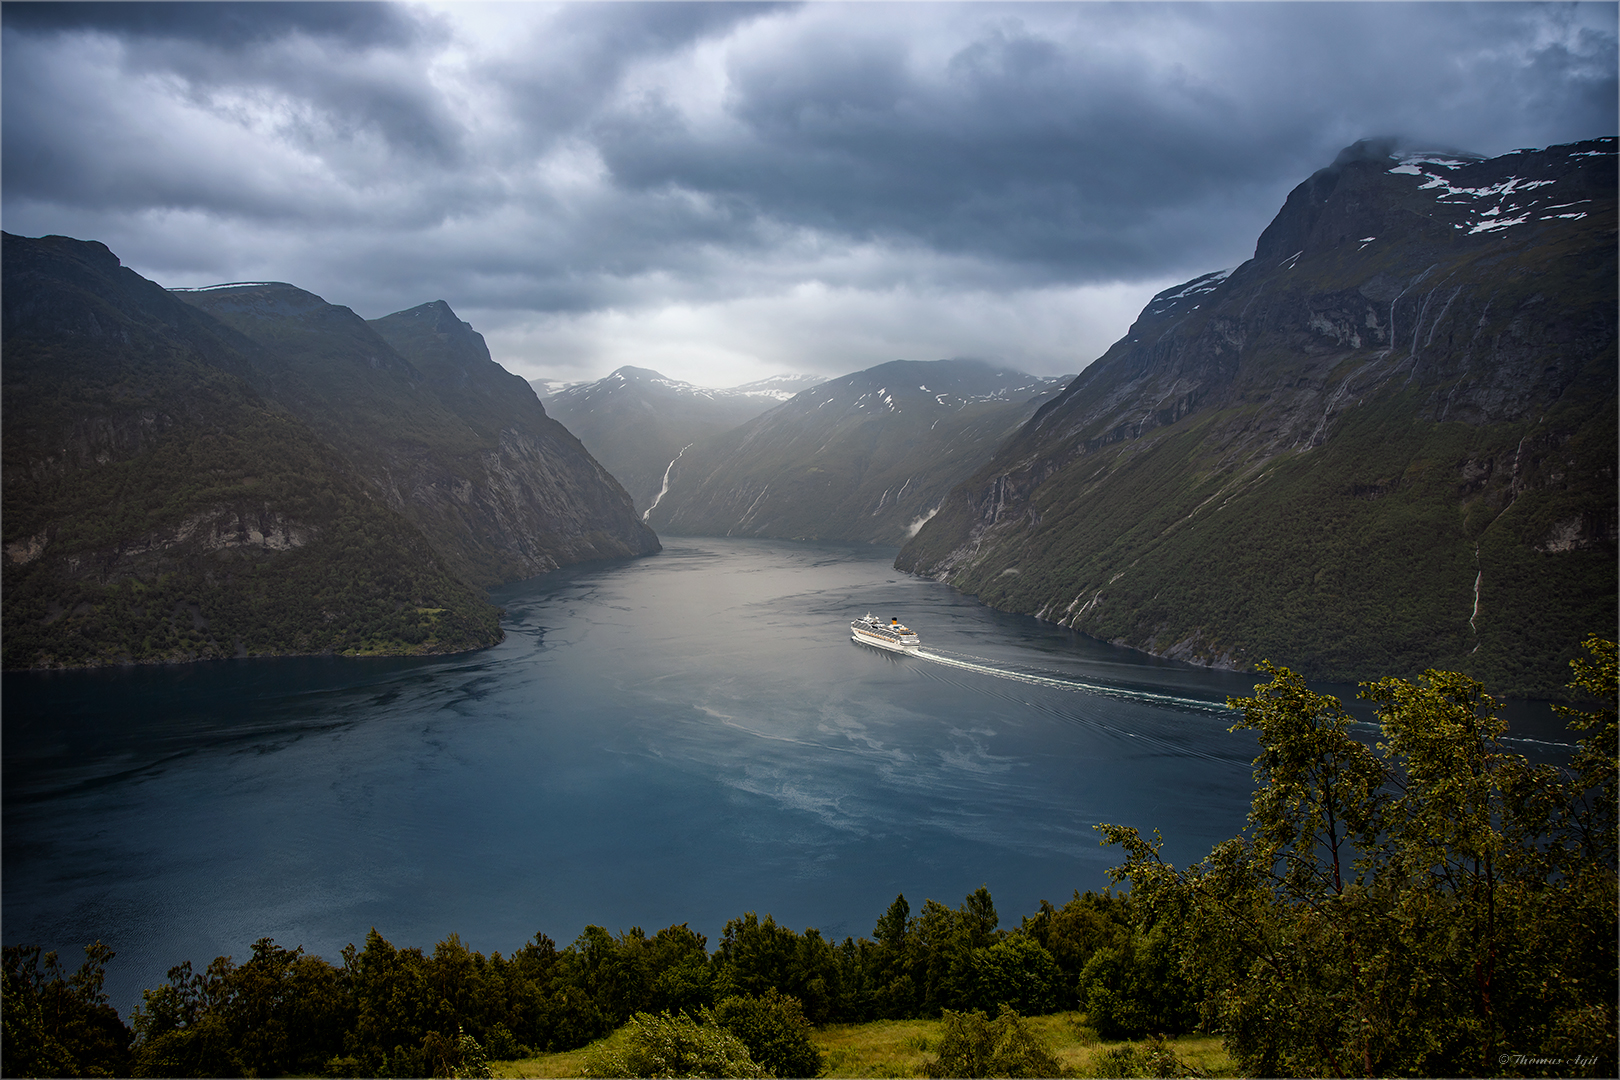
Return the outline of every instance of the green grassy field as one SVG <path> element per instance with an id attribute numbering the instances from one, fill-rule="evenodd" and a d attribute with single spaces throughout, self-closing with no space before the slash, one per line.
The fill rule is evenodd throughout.
<path id="1" fill-rule="evenodd" d="M 824 1056 L 826 1077 L 924 1077 L 925 1064 L 934 1057 L 943 1026 L 941 1020 L 885 1020 L 860 1024 L 828 1025 L 813 1031 L 812 1041 Z M 1084 1022 L 1084 1013 L 1069 1012 L 1025 1019 L 1071 1076 L 1094 1075 L 1094 1063 L 1105 1051 L 1125 1044 L 1102 1042 Z M 491 1062 L 494 1077 L 580 1077 L 588 1056 L 597 1043 L 588 1047 L 513 1061 Z M 1185 1063 L 1206 1076 L 1217 1077 L 1237 1075 L 1217 1036 L 1189 1035 L 1166 1040 L 1166 1045 Z M 606 1044 L 621 1037 L 617 1032 L 600 1041 Z"/>

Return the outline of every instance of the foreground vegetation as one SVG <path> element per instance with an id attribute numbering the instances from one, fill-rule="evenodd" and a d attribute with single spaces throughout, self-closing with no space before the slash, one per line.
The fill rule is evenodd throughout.
<path id="1" fill-rule="evenodd" d="M 110 951 L 97 943 L 74 974 L 35 947 L 5 948 L 3 1072 L 7 1075 L 488 1075 L 491 1060 L 518 1061 L 517 1075 L 1199 1075 L 1234 1069 L 1246 1075 L 1613 1075 L 1616 1062 L 1616 644 L 1591 638 L 1572 687 L 1597 708 L 1564 710 L 1584 737 L 1569 769 L 1535 765 L 1502 750 L 1494 703 L 1472 679 L 1432 670 L 1422 681 L 1382 680 L 1363 691 L 1379 708 L 1384 739 L 1373 748 L 1352 737 L 1346 709 L 1282 668 L 1251 697 L 1230 702 L 1261 740 L 1250 826 L 1199 864 L 1178 870 L 1159 859 L 1159 843 L 1122 826 L 1099 826 L 1126 854 L 1114 877 L 1131 891 L 1078 894 L 1002 930 L 989 890 L 981 887 L 954 909 L 929 899 L 915 915 L 903 895 L 878 919 L 872 937 L 834 942 L 748 914 L 728 922 L 716 950 L 685 925 L 614 935 L 594 925 L 563 950 L 542 934 L 508 957 L 469 950 L 453 935 L 431 952 L 396 948 L 374 931 L 336 965 L 262 938 L 242 965 L 222 956 L 198 974 L 186 962 L 150 991 L 126 1027 L 101 990 Z M 1163 1040 L 1200 1030 L 1207 1041 Z"/>
<path id="2" fill-rule="evenodd" d="M 1216 1077 L 1237 1075 L 1217 1036 L 1199 1034 L 1113 1043 L 1100 1039 L 1080 1011 L 1068 1011 L 1021 1019 L 1023 1027 L 1056 1064 L 1059 1074 L 1074 1077 L 1153 1075 L 1153 1069 L 1174 1062 L 1185 1075 Z M 942 1019 L 880 1020 L 856 1024 L 831 1024 L 810 1031 L 809 1041 L 822 1060 L 820 1076 L 831 1078 L 888 1077 L 925 1077 L 940 1060 L 947 1026 Z M 628 1027 L 582 1049 L 540 1055 L 520 1060 L 490 1062 L 491 1076 L 508 1078 L 583 1077 L 604 1049 L 623 1043 L 629 1034 Z"/>

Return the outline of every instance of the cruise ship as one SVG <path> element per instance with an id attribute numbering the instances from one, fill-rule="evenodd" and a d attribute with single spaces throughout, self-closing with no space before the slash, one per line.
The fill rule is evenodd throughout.
<path id="1" fill-rule="evenodd" d="M 892 618 L 887 626 L 878 618 L 869 613 L 851 623 L 852 640 L 890 651 L 905 653 L 917 653 L 920 649 L 920 638 L 912 631 Z"/>

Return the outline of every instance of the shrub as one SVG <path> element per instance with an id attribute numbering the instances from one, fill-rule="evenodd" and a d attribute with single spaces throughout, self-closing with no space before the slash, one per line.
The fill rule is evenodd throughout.
<path id="1" fill-rule="evenodd" d="M 760 1078 L 771 1075 L 752 1059 L 744 1043 L 729 1032 L 716 1026 L 698 1023 L 684 1014 L 665 1014 L 637 1013 L 630 1018 L 624 1042 L 599 1048 L 589 1055 L 584 1073 L 587 1077 L 670 1077 Z"/>
<path id="2" fill-rule="evenodd" d="M 1088 1071 L 1091 1076 L 1102 1078 L 1169 1078 L 1202 1077 L 1203 1073 L 1181 1060 L 1159 1035 L 1144 1043 L 1128 1043 L 1104 1051 L 1093 1058 Z"/>
<path id="3" fill-rule="evenodd" d="M 1056 1077 L 1064 1075 L 1063 1067 L 1015 1011 L 1004 1006 L 993 1022 L 978 1010 L 966 1013 L 943 1010 L 944 1030 L 940 1040 L 938 1057 L 926 1063 L 925 1070 L 928 1077 Z"/>
<path id="4" fill-rule="evenodd" d="M 709 1014 L 713 1023 L 734 1035 L 744 1043 L 754 1061 L 777 1077 L 815 1077 L 822 1069 L 822 1055 L 812 1045 L 809 1037 L 810 1025 L 805 1018 L 799 1001 L 772 988 L 760 997 L 736 996 L 725 998 Z"/>

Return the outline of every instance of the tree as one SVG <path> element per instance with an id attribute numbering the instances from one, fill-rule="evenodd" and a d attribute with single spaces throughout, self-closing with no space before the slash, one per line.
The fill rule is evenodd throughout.
<path id="1" fill-rule="evenodd" d="M 990 946 L 973 950 L 971 957 L 975 998 L 980 1007 L 991 1009 L 1007 1006 L 1027 1015 L 1042 1015 L 1056 1010 L 1063 980 L 1061 972 L 1047 950 L 1029 936 L 1015 934 Z"/>
<path id="2" fill-rule="evenodd" d="M 1137 1039 L 1151 1035 L 1176 1034 L 1192 1030 L 1198 1019 L 1197 998 L 1181 969 L 1178 936 L 1165 920 L 1110 946 L 1099 947 L 1092 955 L 1079 977 L 1079 999 L 1091 1027 L 1104 1039 Z"/>
<path id="3" fill-rule="evenodd" d="M 1204 861 L 1180 872 L 1159 859 L 1160 844 L 1119 825 L 1098 826 L 1127 855 L 1114 880 L 1129 880 L 1141 917 L 1178 929 L 1180 967 L 1203 994 L 1203 1020 L 1221 1033 L 1242 1071 L 1266 1075 L 1479 1075 L 1535 1069 L 1534 1058 L 1583 1058 L 1597 1070 L 1613 1069 L 1616 908 L 1614 824 L 1615 643 L 1590 639 L 1594 659 L 1577 666 L 1577 688 L 1601 703 L 1599 711 L 1576 716 L 1587 736 L 1570 770 L 1534 765 L 1500 746 L 1505 727 L 1479 683 L 1462 675 L 1431 670 L 1417 683 L 1390 678 L 1364 687 L 1363 696 L 1377 704 L 1383 737 L 1375 751 L 1350 735 L 1351 719 L 1338 700 L 1313 693 L 1287 669 L 1264 667 L 1273 680 L 1231 704 L 1260 735 L 1252 808 L 1244 835 L 1217 846 Z"/>
<path id="4" fill-rule="evenodd" d="M 7 1076 L 128 1076 L 132 1061 L 130 1050 L 134 1035 L 120 1019 L 103 990 L 106 964 L 114 957 L 113 951 L 99 941 L 86 947 L 86 962 L 65 978 L 55 952 L 42 953 L 38 946 L 5 946 L 3 952 L 3 973 L 0 977 L 0 1002 L 3 1006 L 3 1040 L 0 1044 L 0 1072 Z"/>
<path id="5" fill-rule="evenodd" d="M 899 894 L 874 927 L 875 946 L 870 950 L 869 976 L 873 986 L 872 1007 L 876 1015 L 887 1018 L 897 1018 L 911 1016 L 916 1008 L 916 982 L 909 970 L 910 920 L 910 907 L 903 894 Z"/>
<path id="6" fill-rule="evenodd" d="M 1100 893 L 1089 891 L 1083 894 L 1076 890 L 1071 900 L 1059 909 L 1043 899 L 1038 913 L 1023 918 L 1021 930 L 1049 952 L 1065 978 L 1059 1006 L 1069 1008 L 1078 1003 L 1077 982 L 1086 965 L 1098 950 L 1105 947 L 1125 948 L 1130 942 L 1131 930 L 1128 897 L 1106 889 Z"/>
<path id="7" fill-rule="evenodd" d="M 806 1016 L 813 1023 L 824 1023 L 849 1011 L 848 999 L 840 953 L 814 928 L 807 928 L 803 935 L 775 923 L 769 913 L 762 922 L 753 911 L 727 923 L 713 962 L 715 968 L 714 993 L 720 998 L 742 994 L 760 996 L 773 987 L 800 1000 Z"/>

